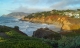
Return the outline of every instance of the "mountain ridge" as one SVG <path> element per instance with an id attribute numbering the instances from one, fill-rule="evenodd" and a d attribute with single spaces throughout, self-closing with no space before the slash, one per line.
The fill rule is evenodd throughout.
<path id="1" fill-rule="evenodd" d="M 29 13 L 19 12 L 13 12 L 11 13 L 10 13 L 6 15 L 2 15 L 2 16 L 7 17 L 12 17 L 17 18 L 21 18 L 25 16 L 29 15 Z"/>

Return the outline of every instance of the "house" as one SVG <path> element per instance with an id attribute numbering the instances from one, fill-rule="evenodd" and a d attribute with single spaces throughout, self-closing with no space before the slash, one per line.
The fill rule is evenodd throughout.
<path id="1" fill-rule="evenodd" d="M 76 18 L 80 18 L 80 14 L 76 13 L 78 14 L 74 14 L 75 19 Z"/>
<path id="2" fill-rule="evenodd" d="M 80 18 L 80 14 L 77 12 L 64 12 L 64 15 L 66 15 L 70 17 L 74 16 L 72 17 L 76 18 Z"/>

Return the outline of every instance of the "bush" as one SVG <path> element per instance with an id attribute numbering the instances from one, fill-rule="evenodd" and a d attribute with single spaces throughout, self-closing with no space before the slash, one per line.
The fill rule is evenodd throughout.
<path id="1" fill-rule="evenodd" d="M 58 47 L 61 48 L 72 48 L 73 47 L 77 48 L 80 44 L 80 36 L 70 37 L 64 37 L 66 36 L 62 37 L 63 38 L 59 40 L 58 43 Z"/>
<path id="2" fill-rule="evenodd" d="M 17 26 L 15 26 L 14 29 L 19 30 L 19 27 Z"/>
<path id="3" fill-rule="evenodd" d="M 11 30 L 13 28 L 5 26 L 0 26 L 0 32 L 7 32 Z"/>
<path id="4" fill-rule="evenodd" d="M 19 40 L 17 41 L 13 40 L 11 41 L 1 42 L 0 44 L 0 48 L 53 48 L 47 44 L 42 43 L 38 41 L 30 40 Z"/>

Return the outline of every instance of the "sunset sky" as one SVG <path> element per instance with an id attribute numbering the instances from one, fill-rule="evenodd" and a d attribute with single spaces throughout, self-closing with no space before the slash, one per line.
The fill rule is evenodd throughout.
<path id="1" fill-rule="evenodd" d="M 65 9 L 77 9 L 78 8 L 79 10 L 80 6 L 80 0 L 0 0 L 0 15 L 7 14 L 11 12 L 23 12 L 30 13 L 42 11 L 48 11 L 54 9 L 60 9 L 58 10 Z"/>

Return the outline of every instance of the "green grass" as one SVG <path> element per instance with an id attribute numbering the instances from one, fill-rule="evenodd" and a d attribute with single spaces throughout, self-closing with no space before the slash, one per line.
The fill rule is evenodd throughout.
<path id="1" fill-rule="evenodd" d="M 37 38 L 29 37 L 20 33 L 15 30 L 11 28 L 9 29 L 10 28 L 6 29 L 6 31 L 4 31 L 5 29 L 6 28 L 8 27 L 5 27 L 0 31 L 2 31 L 1 34 L 2 32 L 5 33 L 8 37 L 5 38 L 1 36 L 0 39 L 0 48 L 51 48 L 53 47 L 45 43 L 43 43 L 41 39 Z M 0 26 L 0 28 L 1 28 L 1 27 Z"/>

